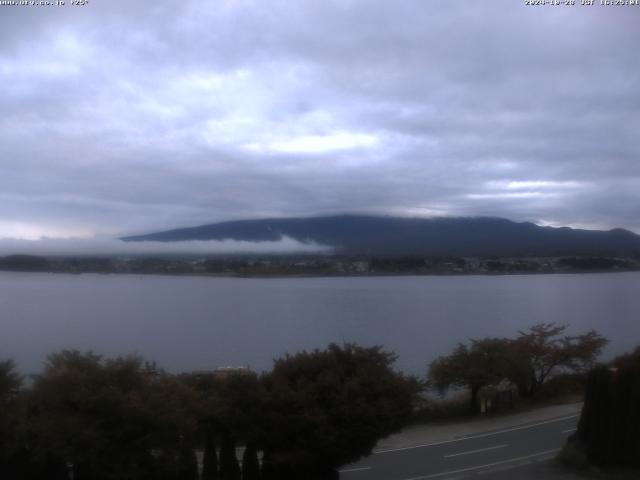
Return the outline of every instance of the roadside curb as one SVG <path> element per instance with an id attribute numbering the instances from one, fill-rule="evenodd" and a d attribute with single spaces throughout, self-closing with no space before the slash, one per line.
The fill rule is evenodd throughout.
<path id="1" fill-rule="evenodd" d="M 525 428 L 529 425 L 579 415 L 582 408 L 582 402 L 570 404 L 559 405 L 494 417 L 487 417 L 448 423 L 437 423 L 418 425 L 409 427 L 380 441 L 373 451 L 374 454 L 403 449 L 417 448 L 423 446 L 449 442 L 480 434 L 487 435 L 494 431 Z"/>

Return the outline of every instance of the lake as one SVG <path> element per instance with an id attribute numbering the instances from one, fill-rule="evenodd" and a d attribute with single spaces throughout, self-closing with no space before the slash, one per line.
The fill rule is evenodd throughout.
<path id="1" fill-rule="evenodd" d="M 610 340 L 604 358 L 640 345 L 640 273 L 560 275 L 466 276 L 424 276 L 262 279 L 115 275 L 79 275 L 0 272 L 0 359 L 13 358 L 24 373 L 39 372 L 47 354 L 68 347 L 110 355 L 136 353 L 173 372 L 210 369 L 222 366 L 248 366 L 258 371 L 269 369 L 273 359 L 287 352 L 324 347 L 331 342 L 356 342 L 364 346 L 380 344 L 398 353 L 397 367 L 409 373 L 423 374 L 430 359 L 449 352 L 455 344 L 473 337 L 514 336 L 519 330 L 540 322 L 566 322 L 574 334 L 596 329 Z"/>

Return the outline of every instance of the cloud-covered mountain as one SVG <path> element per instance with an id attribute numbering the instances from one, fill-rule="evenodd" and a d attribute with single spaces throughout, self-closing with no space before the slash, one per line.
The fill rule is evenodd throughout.
<path id="1" fill-rule="evenodd" d="M 276 241 L 281 238 L 288 237 L 297 241 L 332 246 L 337 253 L 353 255 L 430 255 L 493 256 L 613 255 L 640 255 L 640 236 L 622 228 L 605 231 L 544 227 L 527 222 L 519 223 L 494 217 L 462 218 L 415 218 L 371 216 L 341 215 L 335 216 L 300 218 L 284 218 L 232 221 L 121 238 L 128 242 L 171 242 L 193 240 L 228 240 L 255 242 Z"/>

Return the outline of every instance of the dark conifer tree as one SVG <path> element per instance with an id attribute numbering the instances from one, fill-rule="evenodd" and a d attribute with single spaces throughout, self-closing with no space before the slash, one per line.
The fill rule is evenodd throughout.
<path id="1" fill-rule="evenodd" d="M 68 468 L 64 461 L 50 454 L 46 456 L 44 464 L 44 470 L 46 473 L 46 478 L 50 480 L 69 480 L 69 475 Z"/>
<path id="2" fill-rule="evenodd" d="M 187 441 L 183 441 L 180 447 L 180 450 L 178 456 L 178 474 L 177 476 L 178 480 L 199 480 L 197 461 L 194 448 L 191 443 Z"/>
<path id="3" fill-rule="evenodd" d="M 155 464 L 152 480 L 179 480 L 178 475 L 178 459 L 174 453 L 174 452 L 167 450 L 162 450 L 154 462 Z"/>
<path id="4" fill-rule="evenodd" d="M 262 480 L 277 480 L 278 478 L 277 474 L 275 470 L 273 460 L 272 462 L 271 456 L 268 450 L 264 450 L 263 453 L 261 474 Z"/>
<path id="5" fill-rule="evenodd" d="M 242 480 L 260 480 L 260 467 L 258 458 L 257 453 L 257 449 L 255 443 L 249 442 L 246 446 L 243 456 L 242 473 Z"/>
<path id="6" fill-rule="evenodd" d="M 578 445 L 584 448 L 590 463 L 602 466 L 640 467 L 640 438 L 638 434 L 638 425 L 640 425 L 640 356 L 640 346 L 634 353 L 622 356 L 615 360 L 612 367 L 601 366 L 591 371 L 588 380 L 585 401 L 577 433 Z"/>
<path id="7" fill-rule="evenodd" d="M 235 442 L 233 438 L 229 433 L 225 433 L 222 440 L 220 455 L 220 480 L 240 480 L 241 476 L 240 468 L 237 460 L 236 453 Z"/>
<path id="8" fill-rule="evenodd" d="M 215 438 L 212 431 L 208 429 L 205 435 L 204 451 L 203 458 L 203 463 L 202 480 L 218 480 L 218 460 L 216 450 Z"/>
<path id="9" fill-rule="evenodd" d="M 611 410 L 611 400 L 610 385 L 611 373 L 606 366 L 601 366 L 592 370 L 589 374 L 586 387 L 585 400 L 582 413 L 578 427 L 578 435 L 587 447 L 587 456 L 593 461 L 597 461 L 597 457 L 603 454 L 605 449 L 607 449 L 610 425 L 609 413 Z"/>

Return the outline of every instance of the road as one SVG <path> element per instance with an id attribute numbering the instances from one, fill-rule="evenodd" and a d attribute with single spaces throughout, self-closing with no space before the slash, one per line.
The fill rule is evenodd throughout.
<path id="1" fill-rule="evenodd" d="M 491 430 L 449 440 L 405 447 L 382 449 L 356 463 L 343 467 L 340 471 L 340 480 L 451 480 L 474 476 L 488 480 L 492 478 L 491 474 L 533 465 L 539 462 L 545 462 L 553 458 L 564 444 L 568 436 L 575 430 L 579 416 L 574 414 L 531 423 L 511 426 L 495 430 Z M 513 478 L 521 478 L 514 474 Z"/>

